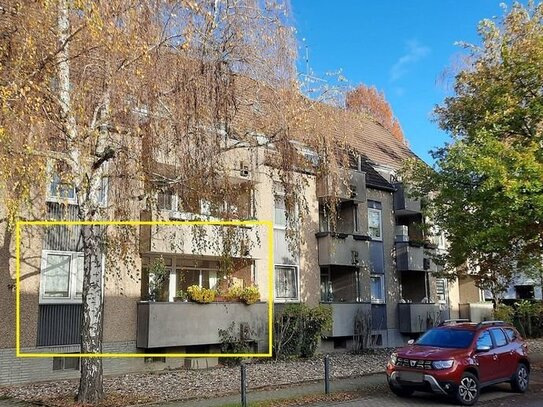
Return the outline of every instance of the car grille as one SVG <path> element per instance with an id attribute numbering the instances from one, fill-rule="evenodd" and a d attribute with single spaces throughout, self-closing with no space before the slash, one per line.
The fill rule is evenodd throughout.
<path id="1" fill-rule="evenodd" d="M 432 369 L 432 361 L 427 360 L 411 359 L 398 357 L 396 365 L 401 366 L 420 369 Z"/>

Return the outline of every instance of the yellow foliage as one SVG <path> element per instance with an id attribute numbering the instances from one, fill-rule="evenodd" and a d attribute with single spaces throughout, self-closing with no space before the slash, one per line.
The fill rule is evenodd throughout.
<path id="1" fill-rule="evenodd" d="M 216 296 L 216 291 L 212 289 L 208 289 L 201 287 L 197 285 L 192 285 L 187 288 L 187 292 L 190 300 L 195 302 L 202 303 L 210 303 L 214 301 Z"/>

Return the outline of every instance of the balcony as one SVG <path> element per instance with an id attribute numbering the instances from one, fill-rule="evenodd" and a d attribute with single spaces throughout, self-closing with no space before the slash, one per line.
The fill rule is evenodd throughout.
<path id="1" fill-rule="evenodd" d="M 409 334 L 422 333 L 435 326 L 446 318 L 447 314 L 446 310 L 442 309 L 443 305 L 431 303 L 398 303 L 399 315 L 399 329 L 401 333 Z"/>
<path id="2" fill-rule="evenodd" d="M 406 216 L 417 215 L 421 213 L 421 203 L 420 199 L 416 199 L 409 197 L 405 187 L 403 183 L 395 183 L 394 186 L 397 189 L 394 193 L 394 210 L 397 216 Z"/>
<path id="3" fill-rule="evenodd" d="M 247 324 L 259 351 L 267 352 L 268 334 L 268 303 L 259 303 L 248 305 L 241 303 L 220 303 L 200 304 L 188 302 L 142 302 L 137 304 L 137 348 L 156 348 L 219 344 L 220 340 L 218 331 L 228 329 L 233 322 L 238 330 L 240 324 Z"/>
<path id="4" fill-rule="evenodd" d="M 490 302 L 481 302 L 477 303 L 471 303 L 459 304 L 459 317 L 471 320 L 473 322 L 480 322 L 493 319 L 493 304 Z"/>
<path id="5" fill-rule="evenodd" d="M 356 266 L 360 264 L 365 260 L 369 259 L 369 245 L 367 236 L 332 232 L 320 232 L 316 234 L 318 241 L 318 247 L 319 265 L 333 265 Z"/>
<path id="6" fill-rule="evenodd" d="M 331 309 L 333 322 L 331 331 L 325 334 L 329 337 L 337 337 L 354 336 L 354 320 L 357 312 L 361 312 L 371 319 L 372 310 L 371 308 L 371 304 L 367 303 L 322 303 L 322 305 Z"/>
<path id="7" fill-rule="evenodd" d="M 435 252 L 434 248 L 416 245 L 411 242 L 395 242 L 396 254 L 397 271 L 420 271 L 437 272 L 437 266 L 430 257 Z"/>
<path id="8" fill-rule="evenodd" d="M 197 226 L 183 224 L 182 219 L 176 218 L 179 224 L 173 225 L 145 225 L 140 227 L 140 253 L 165 253 L 209 256 L 220 257 L 223 252 L 223 242 L 229 228 L 233 229 L 235 234 L 235 241 L 241 242 L 232 254 L 234 257 L 245 258 L 254 258 L 262 246 L 253 242 L 259 242 L 257 235 L 265 242 L 267 237 L 263 228 L 256 226 L 246 226 L 203 225 Z"/>
<path id="9" fill-rule="evenodd" d="M 337 188 L 337 198 L 344 201 L 351 200 L 357 202 L 366 202 L 366 173 L 352 170 L 344 170 L 340 175 Z M 316 190 L 318 198 L 326 198 L 334 196 L 334 185 L 331 175 L 318 178 Z"/>

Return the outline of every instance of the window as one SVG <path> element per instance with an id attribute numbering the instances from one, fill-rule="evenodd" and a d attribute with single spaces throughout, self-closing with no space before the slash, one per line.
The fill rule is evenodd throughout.
<path id="1" fill-rule="evenodd" d="M 371 294 L 371 301 L 374 303 L 385 303 L 384 288 L 384 276 L 380 275 L 373 274 L 370 276 Z"/>
<path id="2" fill-rule="evenodd" d="M 511 342 L 515 341 L 518 337 L 518 336 L 515 330 L 511 328 L 504 328 L 504 330 L 510 342 Z"/>
<path id="3" fill-rule="evenodd" d="M 320 280 L 321 302 L 328 302 L 333 301 L 333 294 L 332 283 L 330 277 L 329 269 L 321 269 Z"/>
<path id="4" fill-rule="evenodd" d="M 172 189 L 164 189 L 158 191 L 157 196 L 157 208 L 160 210 L 170 210 L 174 211 L 177 210 L 177 196 Z"/>
<path id="5" fill-rule="evenodd" d="M 63 252 L 43 251 L 40 284 L 40 302 L 77 301 L 81 299 L 83 280 L 83 254 L 76 252 Z"/>
<path id="6" fill-rule="evenodd" d="M 495 343 L 497 347 L 505 346 L 507 344 L 507 340 L 505 335 L 503 331 L 498 328 L 494 328 L 489 331 L 491 331 L 494 338 Z"/>
<path id="7" fill-rule="evenodd" d="M 280 195 L 275 195 L 274 200 L 275 201 L 274 208 L 274 226 L 279 227 L 286 228 L 287 223 L 286 206 L 284 196 Z"/>
<path id="8" fill-rule="evenodd" d="M 56 170 L 52 164 L 49 165 L 49 170 L 50 181 L 47 189 L 46 200 L 50 202 L 58 202 L 72 204 L 77 204 L 77 198 L 74 184 L 60 177 L 61 169 L 61 164 L 58 162 Z M 105 173 L 106 169 L 102 168 L 100 171 L 100 176 L 101 178 L 98 193 L 98 201 L 101 206 L 106 205 L 107 201 L 108 179 Z M 65 168 L 65 173 L 68 172 Z"/>
<path id="9" fill-rule="evenodd" d="M 293 266 L 275 266 L 275 295 L 276 299 L 281 300 L 298 300 L 298 274 L 297 267 Z"/>
<path id="10" fill-rule="evenodd" d="M 479 336 L 477 340 L 477 348 L 479 348 L 482 346 L 486 346 L 492 348 L 493 346 L 492 341 L 489 330 L 482 332 Z"/>
<path id="11" fill-rule="evenodd" d="M 79 370 L 80 358 L 76 357 L 53 357 L 53 370 Z"/>
<path id="12" fill-rule="evenodd" d="M 445 279 L 441 278 L 437 278 L 439 279 L 436 279 L 436 288 L 437 302 L 440 303 L 446 303 L 446 294 L 447 290 L 446 287 L 447 283 Z"/>
<path id="13" fill-rule="evenodd" d="M 192 285 L 197 285 L 204 288 L 214 288 L 217 283 L 217 269 L 206 269 L 176 268 L 176 290 L 182 290 L 186 292 L 187 288 Z"/>
<path id="14" fill-rule="evenodd" d="M 75 189 L 73 185 L 62 180 L 58 174 L 54 173 L 51 177 L 51 181 L 49 184 L 47 194 L 47 201 L 59 202 L 76 203 L 76 198 Z"/>
<path id="15" fill-rule="evenodd" d="M 377 240 L 382 240 L 381 214 L 381 209 L 368 208 L 368 234 L 372 239 Z"/>

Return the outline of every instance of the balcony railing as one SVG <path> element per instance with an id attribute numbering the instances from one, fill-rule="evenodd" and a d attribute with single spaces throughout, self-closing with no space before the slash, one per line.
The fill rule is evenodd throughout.
<path id="1" fill-rule="evenodd" d="M 259 352 L 267 352 L 268 334 L 268 303 L 259 303 L 248 305 L 241 303 L 218 303 L 200 304 L 188 302 L 142 302 L 137 304 L 137 348 L 157 348 L 217 344 L 221 342 L 218 329 L 227 330 L 233 322 L 238 331 L 241 325 L 247 326 L 251 338 L 255 341 Z"/>
<path id="2" fill-rule="evenodd" d="M 338 233 L 334 232 L 320 232 L 316 234 L 318 239 L 318 256 L 320 265 L 333 265 L 358 266 L 369 259 L 369 245 L 367 236 L 362 235 Z"/>
<path id="3" fill-rule="evenodd" d="M 326 334 L 329 337 L 337 337 L 354 336 L 354 323 L 355 317 L 359 312 L 362 313 L 363 317 L 369 320 L 371 326 L 371 317 L 372 313 L 371 304 L 367 303 L 323 303 L 322 305 L 331 309 L 333 322 L 331 331 Z"/>
<path id="4" fill-rule="evenodd" d="M 444 309 L 445 305 L 430 303 L 398 303 L 399 315 L 399 329 L 401 333 L 422 333 L 435 326 L 447 318 L 448 314 L 448 310 Z"/>
<path id="5" fill-rule="evenodd" d="M 420 271 L 437 272 L 437 266 L 433 261 L 431 257 L 435 252 L 434 248 L 416 245 L 409 242 L 395 242 L 396 254 L 397 271 Z"/>
<path id="6" fill-rule="evenodd" d="M 360 202 L 366 202 L 366 173 L 352 170 L 343 170 L 339 177 L 336 194 L 336 197 L 343 201 L 350 200 Z M 317 198 L 323 198 L 332 197 L 334 193 L 333 177 L 329 176 L 322 176 L 317 181 Z"/>
<path id="7" fill-rule="evenodd" d="M 394 208 L 396 215 L 404 216 L 405 215 L 415 215 L 421 213 L 421 203 L 420 199 L 416 199 L 409 197 L 405 187 L 403 183 L 395 183 L 394 186 L 397 189 L 394 193 Z"/>

